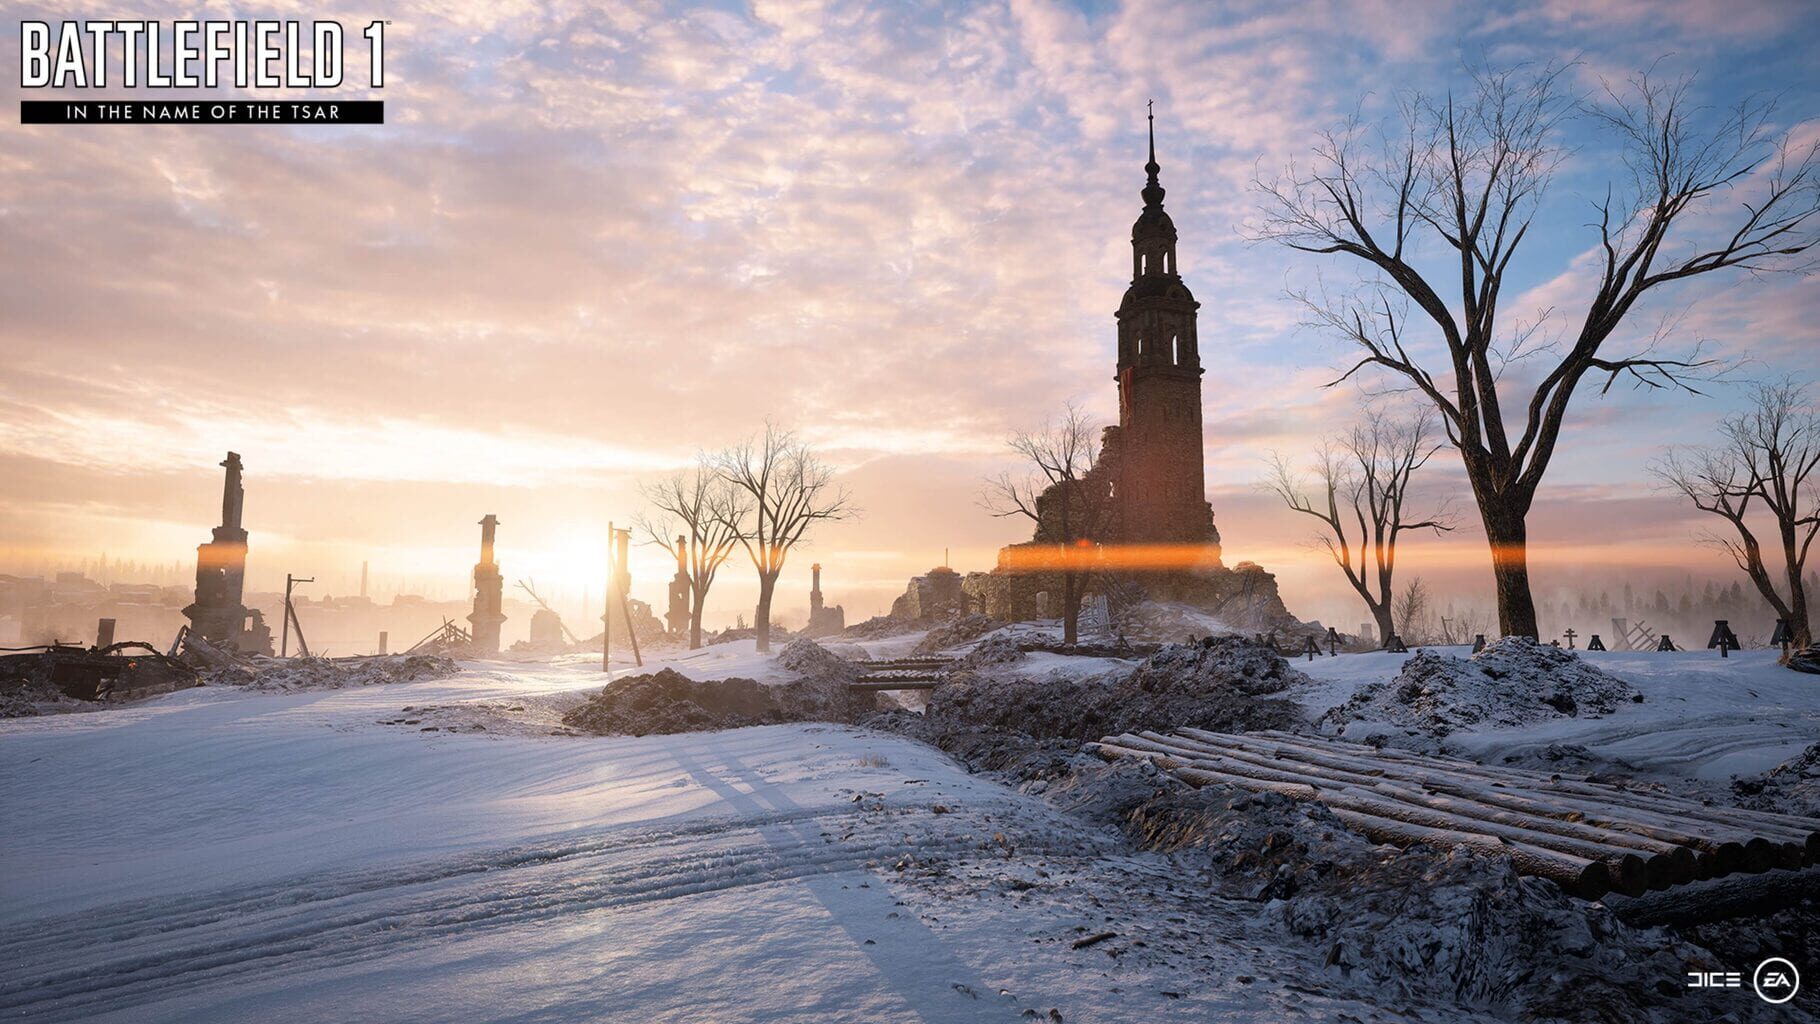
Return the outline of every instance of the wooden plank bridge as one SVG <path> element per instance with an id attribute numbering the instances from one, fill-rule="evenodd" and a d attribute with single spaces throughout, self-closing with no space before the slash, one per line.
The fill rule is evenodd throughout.
<path id="1" fill-rule="evenodd" d="M 855 682 L 848 685 L 852 692 L 871 692 L 933 689 L 945 679 L 945 673 L 956 661 L 954 657 L 938 656 L 921 656 L 860 662 L 866 672 Z"/>
<path id="2" fill-rule="evenodd" d="M 1757 873 L 1774 868 L 1799 869 L 1820 860 L 1820 820 L 1706 804 L 1649 790 L 1624 788 L 1578 778 L 1280 732 L 1229 734 L 1182 728 L 1168 734 L 1144 732 L 1107 737 L 1091 747 L 1104 759 L 1145 758 L 1194 786 L 1221 784 L 1321 801 L 1342 821 L 1375 842 L 1405 846 L 1415 843 L 1463 847 L 1511 857 L 1519 873 L 1550 878 L 1575 895 L 1594 900 L 1613 890 L 1629 896 L 1738 872 Z"/>

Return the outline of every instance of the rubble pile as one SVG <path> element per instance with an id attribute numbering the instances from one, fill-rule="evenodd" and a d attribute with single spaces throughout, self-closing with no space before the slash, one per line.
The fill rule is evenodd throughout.
<path id="1" fill-rule="evenodd" d="M 64 694 L 60 688 L 46 680 L 27 678 L 0 680 L 0 719 L 19 718 L 87 709 L 96 706 L 89 702 L 79 701 Z"/>
<path id="2" fill-rule="evenodd" d="M 447 656 L 422 654 L 397 655 L 342 659 L 313 658 L 258 659 L 253 662 L 250 677 L 239 672 L 220 670 L 205 674 L 205 682 L 211 685 L 233 685 L 261 692 L 287 692 L 334 689 L 414 682 L 444 678 L 461 671 L 456 662 Z"/>
<path id="3" fill-rule="evenodd" d="M 928 654 L 940 652 L 971 642 L 1001 627 L 1004 623 L 980 613 L 973 613 L 950 620 L 930 629 L 928 633 L 913 649 L 914 654 Z"/>
<path id="4" fill-rule="evenodd" d="M 1181 603 L 1142 601 L 1124 609 L 1118 617 L 1117 633 L 1130 642 L 1180 643 L 1194 642 L 1204 637 L 1239 632 L 1222 621 L 1202 610 Z"/>
<path id="5" fill-rule="evenodd" d="M 698 682 L 670 668 L 614 682 L 562 717 L 563 725 L 599 735 L 647 735 L 711 730 L 800 721 L 857 722 L 879 710 L 877 694 L 851 692 L 847 686 L 861 674 L 859 668 L 807 639 L 797 639 L 779 652 L 778 663 L 800 677 L 784 684 L 768 685 L 743 677 Z"/>
<path id="6" fill-rule="evenodd" d="M 1611 713 L 1621 702 L 1644 699 L 1626 681 L 1583 662 L 1575 653 L 1522 637 L 1505 637 L 1467 659 L 1423 650 L 1410 657 L 1394 679 L 1362 687 L 1350 700 L 1326 713 L 1321 720 L 1343 728 L 1352 723 L 1384 724 L 1439 738 L 1459 729 L 1517 727 L 1557 717 L 1596 717 Z"/>

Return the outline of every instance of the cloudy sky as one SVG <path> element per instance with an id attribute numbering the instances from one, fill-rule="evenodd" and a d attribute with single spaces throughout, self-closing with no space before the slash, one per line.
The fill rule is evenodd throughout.
<path id="1" fill-rule="evenodd" d="M 244 454 L 254 586 L 313 571 L 336 593 L 370 560 L 379 594 L 402 587 L 459 596 L 482 514 L 497 513 L 507 578 L 531 575 L 573 602 L 601 573 L 605 524 L 637 513 L 636 485 L 774 420 L 797 429 L 837 466 L 865 516 L 825 531 L 792 560 L 785 590 L 804 590 L 811 559 L 853 617 L 882 611 L 907 576 L 942 561 L 979 569 L 1026 531 L 977 507 L 981 479 L 1005 467 L 1004 438 L 1074 401 L 1102 420 L 1114 417 L 1114 324 L 1142 182 L 1144 102 L 1156 100 L 1159 155 L 1186 279 L 1201 301 L 1208 484 L 1229 555 L 1278 570 L 1293 611 L 1350 622 L 1362 617 L 1296 523 L 1257 489 L 1272 450 L 1298 457 L 1358 414 L 1359 387 L 1322 388 L 1349 352 L 1302 322 L 1289 290 L 1356 280 L 1356 271 L 1246 240 L 1261 200 L 1249 183 L 1307 158 L 1316 134 L 1357 112 L 1380 119 L 1406 90 L 1465 89 L 1467 66 L 1574 60 L 1571 88 L 1591 96 L 1651 65 L 1661 77 L 1695 76 L 1694 97 L 1716 111 L 1754 94 L 1780 94 L 1772 130 L 1812 140 L 1820 107 L 1820 18 L 1803 4 L 1621 0 L 1526 4 L 1096 2 L 575 4 L 433 2 L 328 12 L 284 3 L 135 9 L 134 16 L 387 18 L 387 125 L 375 127 L 26 127 L 0 120 L 0 572 L 95 557 L 186 563 L 215 520 L 222 451 Z M 1721 564 L 1692 540 L 1701 524 L 1652 487 L 1644 466 L 1667 445 L 1700 442 L 1742 392 L 1734 383 L 1701 398 L 1584 394 L 1532 521 L 1540 587 Z M 1700 281 L 1639 312 L 1629 341 L 1676 320 L 1672 345 L 1707 343 L 1740 365 L 1740 380 L 1812 370 L 1820 298 L 1811 275 Z M 1557 327 L 1583 314 L 1590 202 L 1623 176 L 1609 142 L 1584 118 L 1563 128 L 1570 155 L 1512 275 L 1508 322 L 1552 308 Z M 1411 542 L 1406 564 L 1464 595 L 1489 591 L 1482 542 L 1469 525 L 1445 540 Z M 115 7 L 8 5 L 0 55 L 8 101 L 16 101 L 20 19 L 121 15 Z M 634 596 L 661 594 L 662 554 L 642 553 Z M 729 616 L 752 592 L 742 568 L 712 604 Z M 1432 489 L 1460 487 L 1451 457 L 1436 460 Z"/>

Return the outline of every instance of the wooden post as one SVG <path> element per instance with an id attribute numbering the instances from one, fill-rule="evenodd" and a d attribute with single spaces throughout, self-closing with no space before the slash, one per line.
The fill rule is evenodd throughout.
<path id="1" fill-rule="evenodd" d="M 296 617 L 292 597 L 292 591 L 295 585 L 314 582 L 314 578 L 302 578 L 294 577 L 287 573 L 287 577 L 283 613 L 283 622 L 280 657 L 288 657 L 288 639 L 293 626 L 299 639 L 300 651 L 303 657 L 309 657 L 309 652 L 300 623 Z"/>
<path id="2" fill-rule="evenodd" d="M 622 612 L 634 656 L 636 666 L 642 667 L 642 658 L 629 610 L 629 591 L 630 581 L 628 564 L 631 529 L 627 528 L 617 532 L 614 536 L 616 567 L 615 582 L 619 595 Z"/>
<path id="3" fill-rule="evenodd" d="M 379 631 L 378 638 L 377 654 L 382 656 L 388 654 L 388 632 L 384 631 Z"/>
<path id="4" fill-rule="evenodd" d="M 616 530 L 614 525 L 610 520 L 609 530 L 607 585 L 603 602 L 602 671 L 610 675 L 611 619 L 611 595 L 615 588 L 616 571 L 615 566 Z"/>

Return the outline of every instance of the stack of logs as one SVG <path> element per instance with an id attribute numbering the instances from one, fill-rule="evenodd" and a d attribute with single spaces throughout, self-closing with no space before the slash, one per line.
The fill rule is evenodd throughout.
<path id="1" fill-rule="evenodd" d="M 1672 885 L 1729 874 L 1801 867 L 1820 859 L 1820 820 L 1704 804 L 1651 791 L 1628 789 L 1550 774 L 1278 732 L 1233 735 L 1184 728 L 1172 734 L 1145 732 L 1104 738 L 1094 749 L 1108 761 L 1123 757 L 1147 759 L 1192 785 L 1221 784 L 1321 801 L 1344 823 L 1376 843 L 1459 846 L 1510 857 L 1520 873 L 1549 878 L 1581 898 L 1596 899 L 1613 890 L 1631 896 Z"/>

